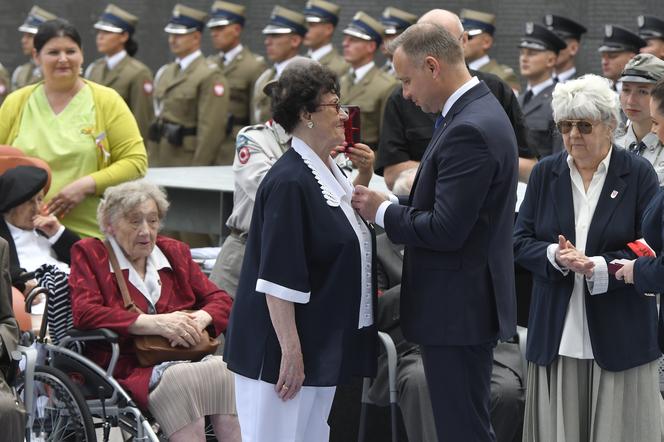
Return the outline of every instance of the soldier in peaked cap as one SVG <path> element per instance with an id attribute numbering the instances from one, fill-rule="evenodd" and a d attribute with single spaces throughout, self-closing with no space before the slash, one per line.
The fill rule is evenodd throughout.
<path id="1" fill-rule="evenodd" d="M 340 99 L 343 104 L 359 106 L 361 119 L 361 141 L 375 150 L 378 144 L 385 105 L 390 94 L 398 83 L 396 79 L 375 65 L 374 58 L 376 52 L 381 45 L 384 33 L 384 27 L 380 22 L 360 11 L 354 17 L 344 31 L 343 48 L 344 59 L 350 64 L 351 70 L 340 78 Z"/>
<path id="2" fill-rule="evenodd" d="M 225 77 L 216 64 L 208 62 L 201 53 L 200 46 L 202 35 L 207 19 L 207 13 L 180 4 L 176 4 L 169 22 L 164 29 L 169 36 L 168 40 L 171 52 L 176 56 L 176 60 L 161 67 L 155 76 L 154 103 L 156 118 L 150 127 L 149 161 L 152 166 L 205 166 L 214 165 L 226 135 L 227 114 L 229 107 L 229 96 Z"/>
<path id="3" fill-rule="evenodd" d="M 332 38 L 339 19 L 340 8 L 338 5 L 322 0 L 311 0 L 307 2 L 303 11 L 307 25 L 307 32 L 304 37 L 304 45 L 309 48 L 307 55 L 314 60 L 329 68 L 339 77 L 348 71 L 349 66 L 338 52 L 332 45 Z"/>
<path id="4" fill-rule="evenodd" d="M 647 42 L 647 46 L 641 48 L 641 53 L 650 53 L 664 60 L 664 20 L 653 16 L 646 15 L 642 15 L 637 18 L 639 36 Z"/>
<path id="5" fill-rule="evenodd" d="M 562 149 L 562 140 L 555 130 L 551 104 L 553 90 L 555 86 L 553 74 L 559 52 L 566 47 L 565 41 L 542 25 L 529 22 L 526 25 L 526 31 L 519 45 L 520 55 L 519 59 L 521 75 L 527 79 L 527 91 L 518 97 L 529 133 L 529 146 L 536 148 L 541 156 L 549 155 Z"/>
<path id="6" fill-rule="evenodd" d="M 629 120 L 624 134 L 615 137 L 615 144 L 637 155 L 646 158 L 653 166 L 658 176 L 660 186 L 664 185 L 664 146 L 655 134 L 651 132 L 652 118 L 650 111 L 650 94 L 656 83 L 664 77 L 664 61 L 651 54 L 638 54 L 629 60 L 618 80 L 623 85 L 619 96 L 622 110 Z"/>
<path id="7" fill-rule="evenodd" d="M 97 31 L 96 40 L 97 50 L 106 56 L 93 62 L 85 71 L 85 77 L 90 80 L 112 88 L 118 92 L 128 105 L 135 117 L 142 136 L 147 140 L 149 126 L 154 118 L 153 103 L 153 78 L 152 73 L 148 67 L 134 57 L 138 49 L 138 45 L 133 38 L 138 21 L 137 17 L 110 3 L 94 26 Z"/>
<path id="8" fill-rule="evenodd" d="M 462 9 L 459 15 L 465 31 L 468 36 L 468 42 L 464 55 L 469 68 L 478 71 L 492 73 L 508 83 L 515 91 L 519 91 L 521 87 L 518 77 L 512 68 L 506 65 L 499 64 L 496 60 L 489 57 L 488 53 L 494 44 L 495 20 L 495 15 L 489 13 L 467 9 Z"/>
<path id="9" fill-rule="evenodd" d="M 618 90 L 617 81 L 627 62 L 635 55 L 639 52 L 641 48 L 647 45 L 646 41 L 634 33 L 622 27 L 614 25 L 608 24 L 604 26 L 604 38 L 601 45 L 598 49 L 601 55 L 601 64 L 603 76 L 612 82 L 614 90 Z"/>
<path id="10" fill-rule="evenodd" d="M 33 48 L 33 40 L 40 24 L 52 19 L 56 19 L 57 16 L 37 6 L 33 6 L 24 22 L 18 29 L 22 33 L 21 42 L 22 51 L 25 56 L 29 57 L 29 61 L 17 67 L 12 74 L 11 83 L 11 88 L 15 90 L 27 85 L 35 83 L 42 79 L 42 74 L 40 69 L 35 63 L 32 56 Z"/>
<path id="11" fill-rule="evenodd" d="M 220 164 L 231 164 L 233 160 L 236 135 L 242 127 L 249 125 L 250 117 L 250 105 L 253 94 L 253 87 L 256 81 L 266 68 L 264 58 L 254 54 L 240 41 L 245 22 L 245 6 L 223 1 L 217 1 L 212 5 L 210 19 L 206 25 L 210 29 L 212 44 L 219 52 L 208 57 L 208 61 L 216 63 L 224 74 L 229 85 L 230 103 L 230 110 L 226 129 L 228 133 L 223 144 L 216 162 Z"/>
<path id="12" fill-rule="evenodd" d="M 251 106 L 251 124 L 263 123 L 271 118 L 270 100 L 263 90 L 268 82 L 278 79 L 286 66 L 298 54 L 305 35 L 307 31 L 305 15 L 279 6 L 274 6 L 269 22 L 262 32 L 265 37 L 264 43 L 267 57 L 274 65 L 264 71 L 255 83 Z"/>
<path id="13" fill-rule="evenodd" d="M 392 56 L 386 48 L 390 41 L 395 38 L 417 21 L 418 17 L 415 15 L 391 6 L 384 9 L 380 20 L 385 29 L 381 51 L 387 60 L 382 67 L 383 70 L 391 75 L 395 75 L 394 68 L 392 62 Z"/>
<path id="14" fill-rule="evenodd" d="M 555 33 L 564 40 L 567 46 L 559 52 L 555 67 L 554 78 L 555 82 L 564 82 L 579 76 L 576 69 L 575 62 L 575 58 L 580 48 L 581 36 L 588 31 L 584 26 L 566 17 L 552 14 L 548 14 L 543 17 L 543 21 L 547 28 Z"/>

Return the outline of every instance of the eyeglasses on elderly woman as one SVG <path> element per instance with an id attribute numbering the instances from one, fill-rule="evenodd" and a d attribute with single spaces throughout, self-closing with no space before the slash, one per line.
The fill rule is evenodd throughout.
<path id="1" fill-rule="evenodd" d="M 558 130 L 563 134 L 567 134 L 571 132 L 573 127 L 576 127 L 580 134 L 585 135 L 592 134 L 593 128 L 597 123 L 593 123 L 589 121 L 585 120 L 563 120 L 556 123 Z"/>

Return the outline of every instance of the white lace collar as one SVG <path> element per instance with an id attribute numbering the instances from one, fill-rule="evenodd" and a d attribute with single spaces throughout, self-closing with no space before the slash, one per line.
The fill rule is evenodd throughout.
<path id="1" fill-rule="evenodd" d="M 329 206 L 338 207 L 342 198 L 347 198 L 349 202 L 353 191 L 353 187 L 350 181 L 341 171 L 332 158 L 328 156 L 327 161 L 327 167 L 323 162 L 321 158 L 303 141 L 294 135 L 291 142 L 291 147 L 302 157 L 304 162 L 311 170 L 321 189 L 321 193 Z"/>

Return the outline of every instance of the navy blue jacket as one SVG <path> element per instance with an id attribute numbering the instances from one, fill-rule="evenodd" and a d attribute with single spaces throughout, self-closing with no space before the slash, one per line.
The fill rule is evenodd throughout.
<path id="1" fill-rule="evenodd" d="M 567 152 L 560 152 L 539 162 L 532 171 L 524 200 L 520 208 L 516 226 L 514 248 L 516 262 L 533 273 L 533 287 L 529 318 L 527 349 L 527 359 L 541 366 L 549 366 L 558 355 L 565 318 L 574 285 L 574 273 L 570 272 L 565 276 L 550 264 L 546 251 L 549 244 L 558 242 L 558 235 L 562 234 L 575 245 L 574 210 L 569 166 L 566 161 Z M 611 276 L 607 293 L 591 296 L 585 286 L 586 314 L 594 358 L 601 368 L 611 371 L 619 371 L 635 367 L 656 359 L 660 353 L 657 343 L 657 312 L 654 298 L 638 295 L 632 285 L 627 285 Z M 603 188 L 590 225 L 585 251 L 586 256 L 603 256 L 607 262 L 617 258 L 633 259 L 637 256 L 625 245 L 641 237 L 641 219 L 648 204 L 658 188 L 657 176 L 647 160 L 614 147 Z"/>
<path id="2" fill-rule="evenodd" d="M 647 243 L 657 254 L 656 258 L 641 257 L 635 262 L 634 271 L 634 282 L 636 290 L 641 294 L 650 293 L 664 293 L 664 189 L 660 188 L 657 194 L 652 200 L 645 212 L 642 224 L 642 230 L 643 236 Z M 661 308 L 661 299 L 660 297 L 659 340 L 660 349 L 664 349 L 664 312 Z"/>
<path id="3" fill-rule="evenodd" d="M 405 244 L 401 302 L 401 321 L 404 334 L 409 341 L 425 345 L 476 345 L 500 338 L 507 339 L 515 334 L 516 314 L 512 243 L 512 233 L 516 193 L 518 154 L 514 131 L 502 107 L 482 81 L 461 96 L 450 109 L 443 124 L 435 130 L 416 175 L 410 197 L 388 207 L 385 214 L 385 231 L 392 242 Z"/>

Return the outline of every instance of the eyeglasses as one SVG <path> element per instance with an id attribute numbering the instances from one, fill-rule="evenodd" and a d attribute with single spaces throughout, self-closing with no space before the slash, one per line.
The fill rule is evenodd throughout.
<path id="1" fill-rule="evenodd" d="M 338 113 L 341 111 L 342 107 L 342 106 L 339 101 L 335 103 L 327 103 L 319 104 L 318 107 L 322 107 L 331 106 L 335 107 L 336 112 Z"/>
<path id="2" fill-rule="evenodd" d="M 567 134 L 571 132 L 573 127 L 576 127 L 579 133 L 585 135 L 592 133 L 595 124 L 585 120 L 561 120 L 556 125 L 559 131 L 563 134 Z"/>

